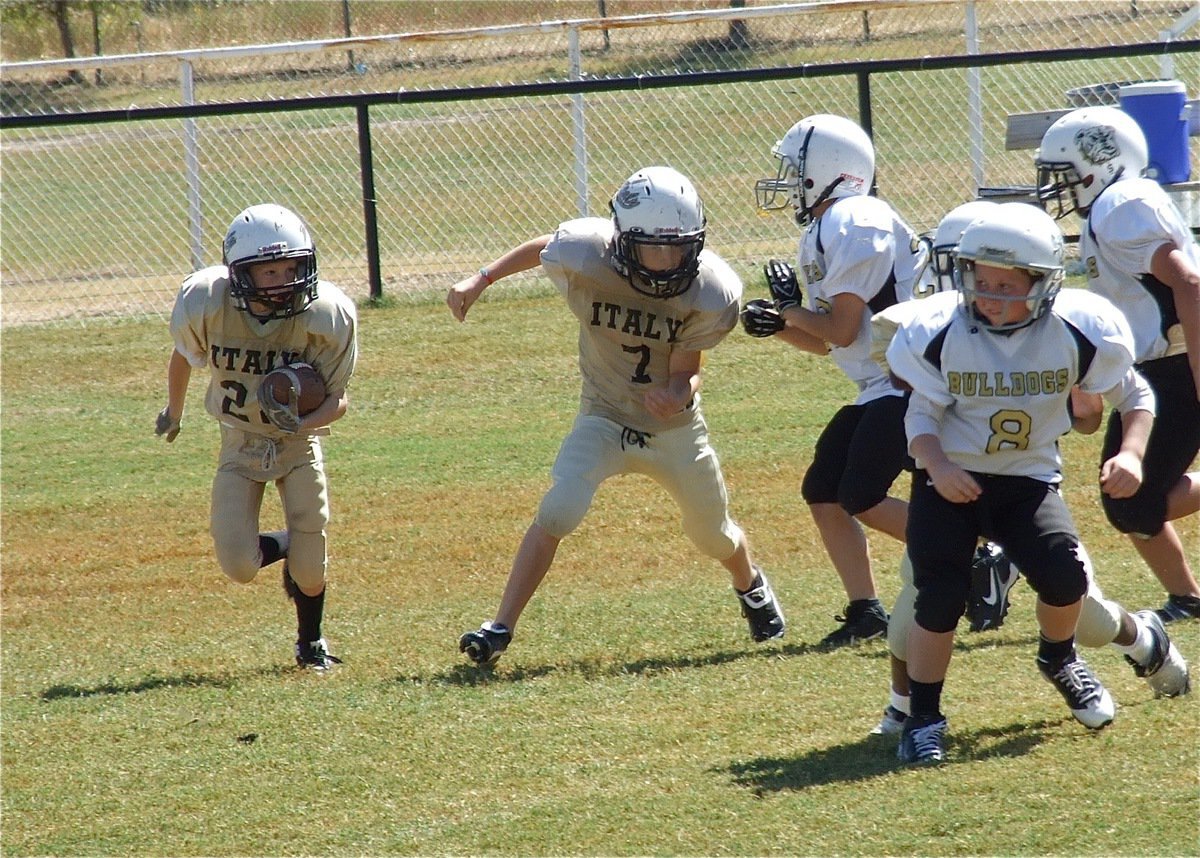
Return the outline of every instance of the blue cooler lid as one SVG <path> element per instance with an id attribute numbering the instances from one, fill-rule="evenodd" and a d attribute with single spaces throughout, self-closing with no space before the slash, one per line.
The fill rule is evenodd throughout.
<path id="1" fill-rule="evenodd" d="M 1124 85 L 1119 88 L 1119 96 L 1123 99 L 1129 96 L 1140 96 L 1181 93 L 1186 95 L 1186 85 L 1180 80 L 1162 80 Z"/>

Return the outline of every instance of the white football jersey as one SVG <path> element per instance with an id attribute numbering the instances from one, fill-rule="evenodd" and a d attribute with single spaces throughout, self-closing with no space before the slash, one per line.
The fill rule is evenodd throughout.
<path id="1" fill-rule="evenodd" d="M 1156 182 L 1148 179 L 1124 179 L 1116 182 L 1102 193 L 1093 204 L 1080 238 L 1080 256 L 1086 267 L 1089 288 L 1109 299 L 1124 312 L 1133 331 L 1138 362 L 1185 353 L 1186 346 L 1171 290 L 1150 274 L 1151 257 L 1164 243 L 1173 242 L 1187 257 L 1194 269 L 1200 270 L 1200 248 L 1171 199 Z"/>
<path id="2" fill-rule="evenodd" d="M 719 256 L 707 249 L 701 252 L 699 275 L 682 295 L 660 300 L 637 292 L 613 264 L 613 224 L 606 218 L 582 218 L 562 223 L 541 255 L 541 265 L 562 293 L 579 324 L 579 361 L 582 379 L 581 413 L 605 417 L 629 428 L 652 433 L 687 424 L 693 417 L 685 410 L 664 421 L 649 413 L 642 400 L 649 387 L 667 384 L 670 353 L 678 349 L 704 351 L 715 347 L 737 323 L 742 289 L 741 279 Z"/>
<path id="3" fill-rule="evenodd" d="M 332 283 L 319 280 L 317 297 L 305 311 L 292 317 L 260 323 L 244 311 L 237 309 L 230 297 L 226 266 L 220 265 L 196 271 L 185 280 L 177 296 L 169 325 L 176 348 L 194 368 L 208 366 L 211 376 L 205 399 L 206 410 L 222 423 L 249 433 L 277 437 L 283 434 L 266 419 L 257 404 L 257 389 L 262 376 L 277 366 L 298 361 L 310 363 L 325 380 L 328 392 L 345 391 L 357 359 L 356 310 L 352 301 Z"/>
<path id="4" fill-rule="evenodd" d="M 1072 428 L 1068 406 L 1071 387 L 1078 383 L 1083 391 L 1102 394 L 1114 405 L 1124 398 L 1131 386 L 1148 392 L 1145 381 L 1133 373 L 1133 337 L 1123 316 L 1109 301 L 1079 288 L 1061 291 L 1050 311 L 1030 325 L 1007 334 L 991 332 L 977 324 L 960 302 L 950 302 L 950 292 L 913 304 L 918 311 L 902 321 L 885 355 L 892 370 L 915 390 L 906 421 L 910 444 L 917 434 L 912 419 L 927 402 L 939 417 L 938 437 L 948 458 L 963 468 L 978 473 L 1024 476 L 1048 482 L 1061 481 L 1061 462 L 1057 441 Z"/>
<path id="5" fill-rule="evenodd" d="M 800 243 L 797 272 L 804 284 L 808 309 L 817 313 L 830 313 L 834 296 L 845 293 L 856 295 L 866 304 L 855 340 L 846 347 L 831 346 L 831 357 L 859 390 L 858 405 L 885 395 L 902 394 L 890 382 L 886 372 L 871 356 L 870 320 L 872 315 L 900 301 L 911 299 L 927 261 L 927 247 L 887 202 L 871 196 L 856 196 L 838 200 L 808 227 Z"/>

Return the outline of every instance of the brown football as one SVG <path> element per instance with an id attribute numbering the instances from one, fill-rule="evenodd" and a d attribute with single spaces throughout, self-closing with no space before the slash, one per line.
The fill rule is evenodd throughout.
<path id="1" fill-rule="evenodd" d="M 298 397 L 298 412 L 302 417 L 319 407 L 326 397 L 327 393 L 325 382 L 313 367 L 306 363 L 295 363 L 290 365 L 276 368 L 263 377 L 262 384 L 270 386 L 275 399 L 279 402 L 287 402 L 291 393 L 294 388 Z"/>

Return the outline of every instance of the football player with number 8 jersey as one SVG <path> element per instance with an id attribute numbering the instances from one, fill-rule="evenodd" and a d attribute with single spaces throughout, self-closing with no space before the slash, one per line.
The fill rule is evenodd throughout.
<path id="1" fill-rule="evenodd" d="M 1041 632 L 1037 660 L 1039 671 L 1062 695 L 1075 718 L 1091 729 L 1101 729 L 1116 716 L 1111 696 L 1075 651 L 1075 632 L 1093 569 L 1059 489 L 1062 469 L 1057 440 L 1072 427 L 1068 402 L 1076 385 L 1084 394 L 1102 394 L 1122 416 L 1122 444 L 1100 469 L 1102 490 L 1116 497 L 1129 497 L 1141 486 L 1141 462 L 1154 411 L 1154 394 L 1133 367 L 1133 340 L 1124 317 L 1107 300 L 1080 290 L 1060 291 L 1063 279 L 1063 237 L 1053 219 L 1034 206 L 1010 202 L 966 226 L 954 255 L 960 300 L 936 297 L 920 303 L 920 313 L 900 325 L 885 354 L 890 369 L 914 389 L 905 420 L 909 449 L 917 463 L 909 509 L 907 542 L 917 596 L 906 648 L 912 715 L 905 720 L 898 753 L 905 762 L 941 762 L 947 722 L 939 707 L 956 628 L 965 608 L 973 556 L 980 535 L 996 542 L 1022 571 L 1038 597 L 1036 614 Z"/>

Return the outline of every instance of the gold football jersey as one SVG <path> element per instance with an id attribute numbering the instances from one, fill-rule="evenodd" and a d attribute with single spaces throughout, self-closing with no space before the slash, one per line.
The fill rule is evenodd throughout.
<path id="1" fill-rule="evenodd" d="M 207 365 L 211 376 L 205 399 L 206 410 L 222 423 L 246 432 L 274 437 L 283 434 L 267 421 L 257 405 L 257 388 L 262 377 L 275 367 L 298 361 L 308 362 L 320 373 L 330 392 L 345 391 L 354 370 L 357 356 L 355 304 L 339 289 L 327 281 L 318 282 L 318 296 L 305 311 L 293 317 L 261 323 L 247 313 L 236 308 L 230 298 L 226 266 L 214 266 L 194 272 L 182 283 L 169 324 L 176 348 L 195 369 Z"/>

